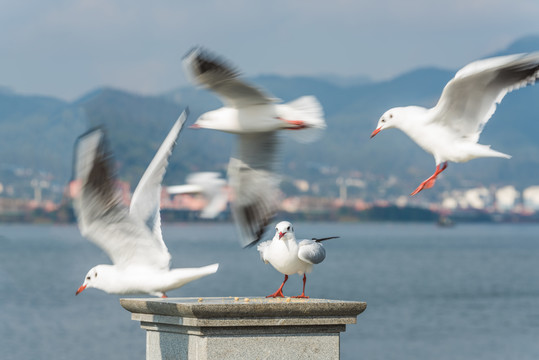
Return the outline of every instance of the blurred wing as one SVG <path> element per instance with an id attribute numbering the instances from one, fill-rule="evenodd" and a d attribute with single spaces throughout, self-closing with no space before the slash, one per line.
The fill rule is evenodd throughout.
<path id="1" fill-rule="evenodd" d="M 218 58 L 201 48 L 193 48 L 184 58 L 183 63 L 186 70 L 192 81 L 215 92 L 227 106 L 238 108 L 275 102 L 276 100 L 266 94 L 261 90 L 239 79 L 239 73 L 224 61 Z"/>
<path id="2" fill-rule="evenodd" d="M 169 133 L 161 145 L 139 182 L 133 194 L 130 206 L 130 213 L 132 217 L 138 219 L 146 225 L 154 235 L 159 246 L 163 247 L 163 251 L 168 251 L 164 243 L 161 231 L 160 208 L 161 185 L 168 163 L 169 158 L 175 145 L 184 123 L 187 117 L 188 112 L 186 109 L 180 116 L 174 124 Z"/>
<path id="3" fill-rule="evenodd" d="M 239 145 L 238 158 L 230 158 L 228 173 L 229 181 L 233 194 L 233 199 L 231 206 L 236 225 L 240 233 L 241 242 L 243 246 L 249 246 L 259 241 L 267 226 L 278 211 L 280 202 L 279 178 L 274 171 L 277 146 L 277 135 L 273 132 L 267 133 L 239 135 Z"/>
<path id="4" fill-rule="evenodd" d="M 317 264 L 321 262 L 325 259 L 326 255 L 325 249 L 322 244 L 316 241 L 312 240 L 303 240 L 299 243 L 298 256 L 299 258 L 304 261 L 311 264 Z"/>
<path id="5" fill-rule="evenodd" d="M 115 175 L 111 165 L 111 157 L 106 144 L 104 132 L 100 129 L 95 129 L 79 137 L 75 146 L 74 167 L 74 182 L 80 186 L 80 191 L 75 197 L 73 202 L 81 234 L 105 251 L 115 265 L 124 266 L 135 264 L 142 264 L 162 268 L 168 267 L 170 256 L 167 251 L 155 246 L 152 235 L 144 225 L 130 217 L 127 207 L 122 204 L 119 192 L 116 190 Z"/>
<path id="6" fill-rule="evenodd" d="M 477 141 L 484 126 L 496 110 L 496 106 L 508 92 L 520 88 L 529 84 L 533 84 L 539 75 L 539 53 L 514 55 L 491 58 L 477 61 L 470 64 L 461 69 L 445 87 L 438 103 L 434 109 L 436 121 L 451 128 L 461 136 Z"/>

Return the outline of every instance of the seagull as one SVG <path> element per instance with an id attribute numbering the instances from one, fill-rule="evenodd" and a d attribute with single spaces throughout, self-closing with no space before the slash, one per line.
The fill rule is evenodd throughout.
<path id="1" fill-rule="evenodd" d="M 237 134 L 238 140 L 237 154 L 229 160 L 228 177 L 232 192 L 231 208 L 240 236 L 240 241 L 243 246 L 249 246 L 258 242 L 279 208 L 279 186 L 280 178 L 276 172 L 278 145 L 277 131 L 287 130 L 302 142 L 313 141 L 326 126 L 321 105 L 314 96 L 304 96 L 285 104 L 278 104 L 279 100 L 269 95 L 265 91 L 242 80 L 238 72 L 223 60 L 213 55 L 203 48 L 195 47 L 184 57 L 183 64 L 192 82 L 212 91 L 223 101 L 224 107 L 202 114 L 191 127 L 211 129 Z"/>
<path id="2" fill-rule="evenodd" d="M 314 264 L 319 264 L 325 259 L 326 253 L 321 241 L 337 238 L 333 237 L 307 239 L 297 242 L 295 236 L 293 227 L 291 223 L 287 221 L 277 223 L 275 236 L 270 240 L 261 243 L 256 247 L 260 254 L 261 258 L 266 264 L 269 263 L 278 271 L 285 275 L 283 282 L 277 291 L 266 297 L 284 297 L 282 290 L 284 285 L 288 279 L 289 275 L 296 273 L 303 276 L 303 290 L 301 295 L 292 297 L 297 298 L 310 298 L 305 295 L 306 273 L 310 273 Z"/>
<path id="3" fill-rule="evenodd" d="M 215 273 L 218 268 L 218 264 L 197 268 L 180 268 L 170 269 L 171 256 L 162 238 L 159 208 L 160 204 L 161 183 L 165 173 L 169 158 L 187 116 L 185 110 L 175 123 L 143 175 L 135 190 L 129 208 L 122 204 L 120 195 L 116 190 L 110 155 L 103 130 L 98 127 L 80 136 L 76 143 L 74 161 L 74 182 L 80 186 L 79 194 L 74 198 L 74 206 L 80 231 L 82 235 L 102 249 L 112 259 L 113 265 L 98 265 L 89 270 L 82 285 L 76 290 L 76 296 L 87 288 L 96 288 L 112 294 L 148 294 L 166 298 L 166 291 L 178 288 L 196 279 Z"/>
<path id="4" fill-rule="evenodd" d="M 448 162 L 464 162 L 481 157 L 493 157 L 510 158 L 509 155 L 493 150 L 489 146 L 478 144 L 479 136 L 487 122 L 496 110 L 496 106 L 508 92 L 534 83 L 539 75 L 539 53 L 531 53 L 494 57 L 472 62 L 457 72 L 454 78 L 447 83 L 436 106 L 429 109 L 417 106 L 399 107 L 386 111 L 379 120 L 377 127 L 371 134 L 371 139 L 383 129 L 398 128 L 404 132 L 421 147 L 434 156 L 436 165 L 434 174 L 421 183 L 411 195 L 415 195 L 425 188 L 431 188 L 435 183 L 437 176 L 447 168 Z"/>
<path id="5" fill-rule="evenodd" d="M 166 189 L 169 195 L 182 194 L 202 194 L 205 198 L 207 202 L 200 214 L 200 217 L 206 219 L 210 219 L 214 218 L 225 209 L 228 201 L 228 193 L 226 189 L 226 180 L 220 177 L 220 173 L 216 172 L 196 172 L 187 176 L 185 185 L 180 185 L 168 186 Z"/>

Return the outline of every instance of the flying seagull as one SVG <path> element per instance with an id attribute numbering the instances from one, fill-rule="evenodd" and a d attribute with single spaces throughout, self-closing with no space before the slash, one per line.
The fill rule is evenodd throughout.
<path id="1" fill-rule="evenodd" d="M 436 106 L 429 109 L 417 106 L 399 107 L 388 110 L 381 117 L 376 128 L 371 135 L 371 138 L 384 129 L 397 128 L 404 132 L 421 147 L 435 157 L 436 167 L 434 174 L 421 183 L 410 195 L 414 195 L 426 188 L 432 188 L 438 175 L 447 168 L 448 161 L 457 162 L 464 162 L 481 157 L 495 157 L 510 158 L 509 155 L 493 150 L 489 146 L 478 144 L 479 137 L 485 125 L 495 111 L 497 105 L 508 92 L 534 83 L 539 75 L 539 53 L 529 53 L 489 58 L 473 62 L 469 64 L 456 73 L 455 77 L 447 83 Z"/>
<path id="2" fill-rule="evenodd" d="M 115 178 L 110 155 L 103 130 L 98 128 L 85 133 L 76 141 L 74 161 L 74 180 L 80 187 L 80 192 L 74 199 L 74 206 L 80 231 L 82 235 L 102 249 L 112 259 L 113 265 L 98 265 L 89 270 L 83 283 L 75 293 L 78 294 L 87 288 L 96 288 L 112 294 L 148 294 L 156 296 L 166 297 L 166 291 L 178 288 L 192 281 L 217 272 L 218 264 L 197 268 L 180 268 L 170 269 L 171 257 L 162 237 L 160 215 L 159 211 L 160 205 L 161 183 L 165 173 L 169 158 L 187 116 L 187 112 L 183 112 L 172 128 L 142 177 L 134 192 L 129 209 L 122 204 L 120 196 L 115 187 Z"/>
<path id="3" fill-rule="evenodd" d="M 266 297 L 284 297 L 282 290 L 284 285 L 288 279 L 288 276 L 297 273 L 303 276 L 303 290 L 301 295 L 292 297 L 297 298 L 309 298 L 305 294 L 306 274 L 311 272 L 314 264 L 319 264 L 325 259 L 326 253 L 321 241 L 332 239 L 339 237 L 316 238 L 303 240 L 298 243 L 295 236 L 293 227 L 291 223 L 287 221 L 277 223 L 275 236 L 270 240 L 260 243 L 257 248 L 260 253 L 261 258 L 266 264 L 269 263 L 278 271 L 285 275 L 283 282 L 277 291 Z"/>
<path id="4" fill-rule="evenodd" d="M 169 195 L 184 194 L 202 194 L 207 202 L 200 214 L 200 217 L 206 219 L 211 219 L 217 217 L 226 207 L 228 200 L 228 193 L 226 187 L 226 180 L 220 177 L 220 173 L 216 172 L 196 172 L 187 176 L 186 180 L 186 184 L 169 186 L 166 189 Z"/>
<path id="5" fill-rule="evenodd" d="M 269 95 L 263 90 L 256 87 L 241 79 L 238 72 L 224 61 L 199 47 L 191 50 L 185 57 L 183 63 L 187 73 L 193 82 L 214 92 L 224 103 L 224 107 L 202 114 L 192 127 L 212 129 L 238 134 L 237 154 L 229 160 L 228 177 L 232 192 L 231 208 L 240 236 L 240 240 L 243 246 L 253 245 L 261 239 L 266 227 L 271 221 L 279 208 L 279 177 L 276 172 L 277 154 L 279 147 L 277 131 L 287 130 L 303 142 L 312 141 L 326 126 L 321 105 L 314 96 L 304 96 L 285 104 L 279 104 L 277 99 Z"/>

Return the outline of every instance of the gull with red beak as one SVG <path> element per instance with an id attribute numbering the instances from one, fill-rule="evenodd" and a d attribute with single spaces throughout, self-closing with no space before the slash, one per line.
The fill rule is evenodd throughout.
<path id="1" fill-rule="evenodd" d="M 202 48 L 198 47 L 191 50 L 185 57 L 183 61 L 187 74 L 193 82 L 215 93 L 224 103 L 223 107 L 202 114 L 197 120 L 193 127 L 216 130 L 236 134 L 238 141 L 236 154 L 230 158 L 228 169 L 228 177 L 232 194 L 231 209 L 240 237 L 240 241 L 243 246 L 253 245 L 259 241 L 278 210 L 280 193 L 279 188 L 280 177 L 276 170 L 278 161 L 277 156 L 280 147 L 278 134 L 283 132 L 294 135 L 300 142 L 314 141 L 326 126 L 322 107 L 314 96 L 304 96 L 285 104 L 278 104 L 279 100 L 270 95 L 264 90 L 242 79 L 239 72 L 222 59 Z"/>
<path id="2" fill-rule="evenodd" d="M 448 161 L 457 162 L 464 162 L 481 157 L 495 157 L 510 158 L 509 155 L 493 150 L 489 146 L 478 144 L 479 137 L 485 125 L 496 110 L 496 106 L 508 92 L 534 83 L 539 75 L 539 53 L 530 53 L 495 57 L 472 62 L 457 72 L 454 78 L 447 83 L 436 106 L 429 109 L 417 106 L 399 107 L 386 111 L 379 120 L 376 129 L 371 133 L 371 138 L 384 129 L 397 128 L 404 132 L 421 147 L 434 156 L 436 165 L 435 173 L 421 183 L 410 195 L 415 195 L 422 190 L 433 186 L 438 175 L 446 169 Z"/>
<path id="3" fill-rule="evenodd" d="M 97 265 L 88 272 L 83 283 L 76 292 L 77 295 L 87 288 L 96 288 L 112 294 L 149 294 L 166 298 L 166 291 L 178 288 L 192 281 L 217 272 L 218 264 L 195 268 L 180 268 L 170 269 L 171 256 L 162 238 L 160 215 L 160 204 L 161 184 L 168 164 L 168 160 L 187 116 L 185 111 L 175 123 L 142 177 L 134 192 L 129 209 L 123 205 L 121 195 L 118 191 L 104 132 L 102 129 L 94 129 L 78 138 L 75 148 L 74 184 L 80 186 L 80 190 L 74 199 L 74 207 L 77 217 L 78 225 L 82 235 L 104 250 L 112 261 L 114 265 Z"/>
<path id="4" fill-rule="evenodd" d="M 285 275 L 283 282 L 277 291 L 266 297 L 284 297 L 282 290 L 287 280 L 289 275 L 296 273 L 303 276 L 303 289 L 302 294 L 293 298 L 309 298 L 305 294 L 306 274 L 311 272 L 314 264 L 319 264 L 325 259 L 326 253 L 321 241 L 337 238 L 339 237 L 316 238 L 303 240 L 298 243 L 296 240 L 293 227 L 291 223 L 287 221 L 282 221 L 276 225 L 276 231 L 274 239 L 260 243 L 257 248 L 260 253 L 261 258 L 266 264 L 269 263 L 278 271 Z"/>

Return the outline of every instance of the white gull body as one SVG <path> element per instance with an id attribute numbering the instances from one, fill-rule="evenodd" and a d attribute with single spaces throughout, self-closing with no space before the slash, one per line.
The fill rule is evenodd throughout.
<path id="1" fill-rule="evenodd" d="M 165 173 L 169 158 L 187 116 L 185 111 L 175 123 L 136 187 L 129 209 L 123 205 L 116 189 L 110 156 L 105 139 L 105 133 L 100 129 L 95 129 L 81 136 L 76 143 L 75 157 L 74 181 L 80 185 L 80 191 L 73 201 L 81 234 L 101 248 L 111 259 L 114 265 L 97 265 L 88 272 L 82 285 L 75 294 L 79 294 L 84 289 L 93 287 L 114 294 L 148 294 L 165 297 L 165 292 L 182 286 L 189 282 L 214 273 L 218 270 L 218 264 L 197 268 L 180 268 L 170 269 L 170 255 L 161 235 L 160 208 L 161 183 Z"/>
<path id="2" fill-rule="evenodd" d="M 384 129 L 397 128 L 403 131 L 422 148 L 433 155 L 436 163 L 436 172 L 422 183 L 411 195 L 415 195 L 422 190 L 433 186 L 437 177 L 447 166 L 447 161 L 464 162 L 481 157 L 495 157 L 510 158 L 509 155 L 493 150 L 489 146 L 478 144 L 479 137 L 485 125 L 496 110 L 496 106 L 508 92 L 534 83 L 539 75 L 539 53 L 495 57 L 477 61 L 469 64 L 457 72 L 454 78 L 447 83 L 436 106 L 429 109 L 417 106 L 399 107 L 390 109 L 383 114 L 371 138 Z"/>
<path id="3" fill-rule="evenodd" d="M 195 48 L 185 56 L 183 63 L 187 73 L 195 83 L 214 92 L 221 99 L 225 106 L 219 109 L 203 113 L 192 127 L 212 129 L 238 134 L 238 148 L 235 156 L 230 159 L 228 171 L 229 182 L 232 192 L 231 208 L 239 232 L 242 245 L 247 246 L 259 241 L 269 223 L 275 215 L 279 207 L 280 197 L 279 185 L 280 179 L 276 172 L 277 154 L 279 148 L 277 132 L 287 130 L 301 141 L 313 141 L 326 126 L 321 105 L 314 96 L 305 96 L 286 104 L 278 104 L 276 98 L 268 95 L 262 90 L 240 79 L 239 73 L 223 61 L 200 48 Z"/>
<path id="4" fill-rule="evenodd" d="M 326 253 L 321 241 L 331 239 L 337 237 L 332 237 L 320 239 L 308 239 L 302 240 L 298 243 L 295 237 L 293 226 L 289 221 L 282 221 L 276 225 L 276 233 L 272 240 L 266 241 L 259 244 L 257 249 L 260 253 L 261 258 L 266 264 L 269 263 L 278 271 L 285 275 L 284 281 L 280 287 L 275 293 L 267 297 L 283 297 L 282 289 L 288 278 L 288 276 L 296 273 L 303 276 L 303 290 L 302 294 L 295 297 L 304 298 L 308 298 L 305 293 L 306 274 L 312 271 L 313 265 L 321 263 L 325 259 Z"/>

